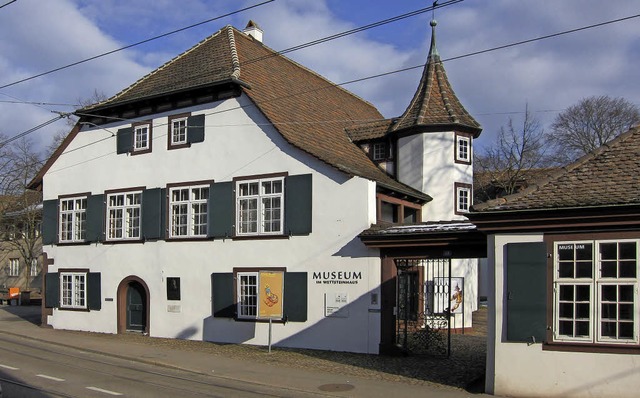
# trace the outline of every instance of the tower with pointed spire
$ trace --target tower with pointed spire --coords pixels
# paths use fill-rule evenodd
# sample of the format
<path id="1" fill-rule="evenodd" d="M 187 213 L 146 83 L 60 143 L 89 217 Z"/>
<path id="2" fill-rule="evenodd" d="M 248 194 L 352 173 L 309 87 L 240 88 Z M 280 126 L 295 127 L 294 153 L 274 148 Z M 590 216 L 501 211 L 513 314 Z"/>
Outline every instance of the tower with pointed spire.
<path id="1" fill-rule="evenodd" d="M 463 219 L 472 203 L 473 163 L 472 165 L 473 140 L 479 136 L 482 130 L 479 124 L 466 110 L 454 92 L 449 81 L 436 46 L 436 21 L 432 20 L 430 24 L 432 32 L 430 47 L 427 60 L 417 89 L 405 112 L 390 125 L 387 134 L 395 144 L 396 149 L 395 166 L 395 173 L 398 180 L 432 196 L 433 200 L 423 214 L 423 221 L 437 221 Z"/>

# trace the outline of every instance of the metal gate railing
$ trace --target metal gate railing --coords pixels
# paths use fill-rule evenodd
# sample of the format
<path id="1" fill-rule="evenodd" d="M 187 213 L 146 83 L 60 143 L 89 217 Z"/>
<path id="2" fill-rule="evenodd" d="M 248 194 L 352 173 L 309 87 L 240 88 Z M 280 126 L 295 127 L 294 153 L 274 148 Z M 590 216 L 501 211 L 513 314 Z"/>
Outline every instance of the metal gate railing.
<path id="1" fill-rule="evenodd" d="M 413 354 L 449 357 L 451 349 L 451 281 L 451 260 L 447 258 L 440 259 L 396 259 L 397 274 L 396 325 L 396 343 L 403 351 Z"/>

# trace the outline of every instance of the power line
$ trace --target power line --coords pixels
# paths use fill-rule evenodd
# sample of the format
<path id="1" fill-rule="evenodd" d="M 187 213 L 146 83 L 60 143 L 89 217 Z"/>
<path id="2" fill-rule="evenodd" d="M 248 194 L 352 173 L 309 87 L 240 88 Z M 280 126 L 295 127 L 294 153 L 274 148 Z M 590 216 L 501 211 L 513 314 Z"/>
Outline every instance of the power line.
<path id="1" fill-rule="evenodd" d="M 11 4 L 16 2 L 18 0 L 11 0 L 13 1 L 9 1 L 9 2 L 2 5 L 0 5 L 0 9 L 5 7 Z"/>
<path id="2" fill-rule="evenodd" d="M 250 6 L 213 18 L 175 30 L 147 39 L 119 48 L 79 61 L 44 72 L 7 84 L 0 86 L 0 90 L 9 87 L 43 76 L 84 63 L 124 50 L 168 36 L 186 30 L 223 18 L 242 12 L 273 2 L 274 0 L 267 0 L 260 3 Z"/>
<path id="3" fill-rule="evenodd" d="M 4 146 L 9 143 L 21 138 L 37 130 L 55 122 L 67 116 L 66 114 L 60 114 L 60 115 L 45 122 L 41 124 L 14 136 L 8 139 L 1 142 L 0 143 L 0 148 Z"/>

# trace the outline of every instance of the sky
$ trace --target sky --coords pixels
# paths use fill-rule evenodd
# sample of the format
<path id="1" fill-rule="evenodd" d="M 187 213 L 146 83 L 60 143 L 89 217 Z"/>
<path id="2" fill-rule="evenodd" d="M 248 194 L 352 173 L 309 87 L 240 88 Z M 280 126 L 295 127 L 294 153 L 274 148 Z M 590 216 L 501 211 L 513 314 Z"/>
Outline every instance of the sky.
<path id="1" fill-rule="evenodd" d="M 227 24 L 243 29 L 251 18 L 264 30 L 264 44 L 275 50 L 283 50 L 431 6 L 431 1 L 405 0 L 276 0 L 260 5 L 265 0 L 105 0 L 0 0 L 0 135 L 10 139 L 58 116 L 59 112 L 72 112 L 79 102 L 90 98 L 97 92 L 110 97 Z M 520 123 L 526 106 L 546 131 L 559 113 L 586 97 L 604 95 L 624 98 L 640 107 L 640 17 L 475 55 L 468 54 L 640 14 L 640 2 L 636 0 L 464 0 L 435 10 L 437 47 L 453 89 L 467 110 L 484 128 L 474 146 L 481 151 L 494 143 L 498 130 L 512 118 L 516 126 Z M 431 36 L 429 22 L 433 16 L 430 11 L 293 52 L 286 55 L 337 84 L 425 64 Z M 347 89 L 376 106 L 385 117 L 401 116 L 418 86 L 422 67 L 408 70 L 345 85 Z M 214 18 L 218 19 L 156 40 L 16 84 L 21 80 L 176 30 Z M 46 148 L 58 132 L 71 129 L 63 119 L 26 135 L 38 150 Z M 254 5 L 258 6 L 242 12 L 232 13 Z"/>

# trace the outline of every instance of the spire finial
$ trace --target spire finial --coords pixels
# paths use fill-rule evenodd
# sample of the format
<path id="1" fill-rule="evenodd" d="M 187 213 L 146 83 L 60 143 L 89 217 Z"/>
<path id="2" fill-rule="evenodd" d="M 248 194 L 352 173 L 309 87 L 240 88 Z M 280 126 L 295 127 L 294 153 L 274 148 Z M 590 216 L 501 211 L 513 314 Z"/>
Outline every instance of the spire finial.
<path id="1" fill-rule="evenodd" d="M 432 12 L 432 20 L 430 21 L 430 25 L 432 29 L 431 43 L 430 45 L 429 54 L 429 58 L 439 55 L 437 49 L 436 50 L 435 32 L 435 28 L 437 24 L 437 22 L 435 19 L 435 10 L 437 6 L 437 1 L 433 1 Z"/>

